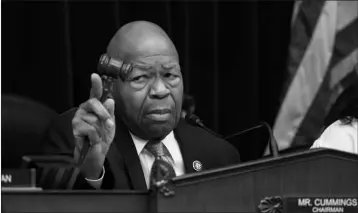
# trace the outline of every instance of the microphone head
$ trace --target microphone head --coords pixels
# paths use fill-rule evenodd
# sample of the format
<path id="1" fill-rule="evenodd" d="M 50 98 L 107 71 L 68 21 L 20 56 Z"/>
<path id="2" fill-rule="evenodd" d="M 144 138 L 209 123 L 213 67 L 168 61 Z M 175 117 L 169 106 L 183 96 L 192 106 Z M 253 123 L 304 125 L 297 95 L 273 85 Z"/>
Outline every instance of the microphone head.
<path id="1" fill-rule="evenodd" d="M 186 122 L 190 124 L 196 125 L 203 126 L 203 124 L 199 118 L 199 117 L 194 114 L 187 114 L 185 117 Z"/>
<path id="2" fill-rule="evenodd" d="M 190 114 L 186 114 L 184 117 L 185 121 L 190 124 L 194 124 L 195 123 L 192 119 L 192 115 Z"/>
<path id="3" fill-rule="evenodd" d="M 194 121 L 198 121 L 201 119 L 197 118 L 199 117 L 193 114 L 189 114 L 185 117 L 187 117 L 192 120 Z"/>

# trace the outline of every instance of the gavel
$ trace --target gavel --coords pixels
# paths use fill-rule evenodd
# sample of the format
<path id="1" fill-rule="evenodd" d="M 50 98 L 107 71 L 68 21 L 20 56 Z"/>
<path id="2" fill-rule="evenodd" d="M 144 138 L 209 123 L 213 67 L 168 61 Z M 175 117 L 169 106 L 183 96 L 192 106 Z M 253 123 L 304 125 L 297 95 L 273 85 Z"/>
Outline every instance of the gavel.
<path id="1" fill-rule="evenodd" d="M 106 54 L 102 54 L 100 58 L 97 67 L 98 73 L 101 77 L 102 81 L 102 86 L 103 90 L 102 95 L 100 99 L 101 103 L 105 102 L 109 98 L 113 98 L 112 93 L 113 85 L 119 76 L 122 80 L 126 79 L 126 76 L 131 72 L 133 68 L 132 64 L 128 63 L 124 63 L 123 61 L 114 59 L 110 57 Z M 90 142 L 88 136 L 86 136 L 84 142 L 83 147 L 80 153 L 80 157 L 77 163 L 77 167 L 81 167 L 81 165 L 85 162 L 88 152 L 90 148 Z"/>

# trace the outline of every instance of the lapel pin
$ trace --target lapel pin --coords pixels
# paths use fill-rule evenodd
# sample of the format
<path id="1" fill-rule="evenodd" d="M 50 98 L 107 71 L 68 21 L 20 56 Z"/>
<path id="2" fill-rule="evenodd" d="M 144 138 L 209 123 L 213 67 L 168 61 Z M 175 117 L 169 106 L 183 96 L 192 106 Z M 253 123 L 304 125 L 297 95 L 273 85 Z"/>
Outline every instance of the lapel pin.
<path id="1" fill-rule="evenodd" d="M 193 162 L 193 166 L 194 170 L 198 172 L 202 170 L 203 168 L 202 163 L 200 161 L 196 160 Z"/>

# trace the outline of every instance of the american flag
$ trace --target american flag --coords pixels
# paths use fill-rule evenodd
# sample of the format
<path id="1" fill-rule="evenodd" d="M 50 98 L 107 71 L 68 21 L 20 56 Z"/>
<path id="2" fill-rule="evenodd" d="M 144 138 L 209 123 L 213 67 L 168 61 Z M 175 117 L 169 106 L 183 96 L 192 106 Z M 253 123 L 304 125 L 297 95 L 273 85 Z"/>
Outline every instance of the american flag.
<path id="1" fill-rule="evenodd" d="M 283 150 L 293 147 L 312 144 L 320 135 L 324 127 L 324 119 L 329 113 L 339 96 L 350 86 L 358 83 L 358 1 L 333 1 L 313 0 L 295 1 L 292 18 L 291 39 L 290 43 L 287 70 L 289 74 L 285 88 L 285 94 L 274 124 L 273 131 L 278 144 L 279 150 Z"/>

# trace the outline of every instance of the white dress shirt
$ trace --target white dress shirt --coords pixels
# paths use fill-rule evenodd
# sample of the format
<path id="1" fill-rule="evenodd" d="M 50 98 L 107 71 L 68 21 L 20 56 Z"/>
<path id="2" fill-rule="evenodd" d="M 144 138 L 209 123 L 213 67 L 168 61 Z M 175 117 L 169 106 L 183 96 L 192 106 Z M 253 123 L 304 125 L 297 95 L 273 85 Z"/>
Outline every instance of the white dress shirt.
<path id="1" fill-rule="evenodd" d="M 161 141 L 166 147 L 171 155 L 170 160 L 177 177 L 178 176 L 185 174 L 185 170 L 184 163 L 178 142 L 175 138 L 173 131 L 172 131 Z M 149 189 L 150 174 L 151 168 L 154 162 L 155 158 L 151 153 L 144 148 L 148 141 L 143 139 L 139 138 L 131 133 L 130 134 L 132 138 L 139 157 L 142 168 L 147 186 Z M 102 183 L 103 178 L 105 174 L 105 171 L 103 167 L 103 172 L 101 178 L 97 180 L 86 179 L 94 188 L 99 189 Z"/>
<path id="2" fill-rule="evenodd" d="M 353 120 L 352 124 L 343 124 L 339 119 L 325 129 L 321 136 L 315 141 L 311 148 L 325 148 L 334 149 L 347 152 L 358 154 L 358 122 Z"/>

